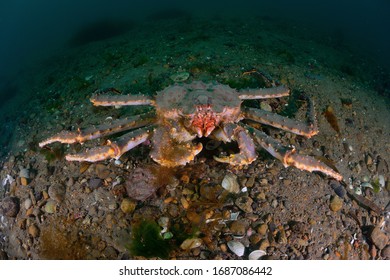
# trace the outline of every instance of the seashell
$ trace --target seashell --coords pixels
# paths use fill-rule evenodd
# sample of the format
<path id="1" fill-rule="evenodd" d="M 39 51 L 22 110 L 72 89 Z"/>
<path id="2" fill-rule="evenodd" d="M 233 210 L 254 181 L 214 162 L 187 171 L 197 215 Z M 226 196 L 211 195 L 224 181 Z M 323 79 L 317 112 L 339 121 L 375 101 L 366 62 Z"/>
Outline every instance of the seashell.
<path id="1" fill-rule="evenodd" d="M 378 178 L 379 184 L 382 188 L 385 187 L 385 179 L 383 175 L 379 175 Z"/>
<path id="2" fill-rule="evenodd" d="M 248 259 L 251 260 L 257 260 L 266 255 L 267 255 L 265 251 L 263 250 L 257 250 L 253 251 L 249 254 Z"/>
<path id="3" fill-rule="evenodd" d="M 362 195 L 362 189 L 360 187 L 356 187 L 354 192 L 356 193 L 354 194 L 361 195 Z"/>
<path id="4" fill-rule="evenodd" d="M 360 185 L 362 187 L 367 187 L 373 189 L 374 189 L 372 185 L 370 184 L 372 183 L 365 182 Z"/>
<path id="5" fill-rule="evenodd" d="M 245 251 L 245 246 L 240 242 L 234 240 L 227 242 L 227 245 L 231 251 L 235 254 L 240 257 L 244 255 Z"/>
<path id="6" fill-rule="evenodd" d="M 240 188 L 238 183 L 237 180 L 237 176 L 231 173 L 227 173 L 223 179 L 221 184 L 224 189 L 231 193 L 238 193 L 240 192 Z"/>
<path id="7" fill-rule="evenodd" d="M 15 181 L 12 176 L 11 177 L 8 173 L 6 176 L 7 177 L 3 179 L 2 184 L 3 188 L 8 182 L 10 186 L 14 181 Z"/>

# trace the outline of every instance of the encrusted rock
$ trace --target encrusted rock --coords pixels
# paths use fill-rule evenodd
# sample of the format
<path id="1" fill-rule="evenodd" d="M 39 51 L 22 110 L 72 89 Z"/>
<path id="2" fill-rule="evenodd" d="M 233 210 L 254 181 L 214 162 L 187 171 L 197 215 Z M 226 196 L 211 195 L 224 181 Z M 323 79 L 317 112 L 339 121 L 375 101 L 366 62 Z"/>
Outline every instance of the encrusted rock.
<path id="1" fill-rule="evenodd" d="M 61 184 L 54 184 L 49 187 L 48 192 L 50 198 L 60 203 L 64 200 L 66 192 L 66 187 Z"/>
<path id="2" fill-rule="evenodd" d="M 5 197 L 1 203 L 1 207 L 0 207 L 4 215 L 8 217 L 16 217 L 20 209 L 20 203 L 18 198 L 17 197 L 9 196 L 7 197 Z"/>

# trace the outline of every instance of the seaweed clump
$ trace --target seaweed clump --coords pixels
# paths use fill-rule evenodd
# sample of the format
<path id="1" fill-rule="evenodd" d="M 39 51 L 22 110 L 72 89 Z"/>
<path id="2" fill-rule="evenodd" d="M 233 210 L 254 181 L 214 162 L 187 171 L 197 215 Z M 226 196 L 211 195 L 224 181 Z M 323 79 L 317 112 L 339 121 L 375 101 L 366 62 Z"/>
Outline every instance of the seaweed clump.
<path id="1" fill-rule="evenodd" d="M 137 256 L 142 256 L 148 258 L 152 258 L 157 257 L 163 259 L 168 259 L 169 255 L 172 248 L 171 244 L 160 235 L 161 230 L 158 224 L 153 221 L 144 220 L 137 224 L 133 228 L 132 236 L 130 246 L 129 244 L 128 249 L 132 255 Z"/>

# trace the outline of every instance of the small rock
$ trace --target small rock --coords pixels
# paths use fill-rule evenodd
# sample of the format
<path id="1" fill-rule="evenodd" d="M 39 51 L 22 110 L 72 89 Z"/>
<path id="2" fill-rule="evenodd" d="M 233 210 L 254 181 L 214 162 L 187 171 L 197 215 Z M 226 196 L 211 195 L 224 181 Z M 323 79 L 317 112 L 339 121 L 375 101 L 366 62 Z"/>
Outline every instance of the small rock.
<path id="1" fill-rule="evenodd" d="M 16 217 L 20 209 L 20 203 L 18 198 L 17 197 L 9 196 L 7 197 L 5 197 L 1 203 L 1 207 L 0 208 L 5 216 L 10 217 Z"/>
<path id="2" fill-rule="evenodd" d="M 185 72 L 177 72 L 179 73 L 172 74 L 169 78 L 175 82 L 183 82 L 187 80 L 189 78 L 190 74 L 191 73 Z"/>
<path id="3" fill-rule="evenodd" d="M 103 182 L 102 179 L 98 178 L 91 178 L 89 181 L 89 182 L 88 186 L 92 189 L 95 189 L 101 186 L 102 186 Z"/>
<path id="4" fill-rule="evenodd" d="M 29 175 L 29 170 L 26 168 L 21 168 L 19 173 L 19 177 L 28 179 L 30 178 Z"/>
<path id="5" fill-rule="evenodd" d="M 130 198 L 124 198 L 121 203 L 120 208 L 125 214 L 128 214 L 133 213 L 137 205 L 137 202 L 134 200 Z"/>
<path id="6" fill-rule="evenodd" d="M 370 237 L 372 241 L 378 249 L 382 250 L 387 244 L 389 240 L 389 238 L 385 233 L 381 231 L 379 227 L 375 227 L 371 233 Z"/>
<path id="7" fill-rule="evenodd" d="M 240 238 L 244 237 L 246 230 L 246 225 L 244 221 L 240 220 L 236 220 L 231 223 L 230 227 L 229 227 L 231 232 L 236 238 Z"/>
<path id="8" fill-rule="evenodd" d="M 24 177 L 22 177 L 20 178 L 21 182 L 20 180 L 21 184 L 21 185 L 26 186 L 28 185 L 28 179 Z"/>
<path id="9" fill-rule="evenodd" d="M 38 227 L 34 224 L 32 224 L 28 227 L 28 231 L 29 235 L 30 235 L 34 238 L 38 237 L 40 233 L 40 231 Z"/>
<path id="10" fill-rule="evenodd" d="M 264 223 L 262 224 L 260 224 L 257 229 L 257 232 L 262 235 L 265 235 L 268 229 L 268 225 Z"/>
<path id="11" fill-rule="evenodd" d="M 271 203 L 271 207 L 274 208 L 276 208 L 278 206 L 278 202 L 275 198 Z"/>
<path id="12" fill-rule="evenodd" d="M 183 241 L 183 242 L 180 246 L 180 248 L 184 250 L 188 250 L 196 248 L 201 246 L 202 244 L 202 239 L 198 238 L 191 238 Z"/>
<path id="13" fill-rule="evenodd" d="M 338 196 L 333 196 L 330 201 L 330 207 L 329 205 L 330 209 L 334 212 L 338 212 L 337 211 L 341 210 L 341 209 L 343 205 L 343 199 Z"/>
<path id="14" fill-rule="evenodd" d="M 45 205 L 44 210 L 46 213 L 51 214 L 55 213 L 56 211 L 56 202 L 53 200 L 48 200 Z"/>
<path id="15" fill-rule="evenodd" d="M 386 260 L 390 260 L 390 245 L 387 245 L 381 252 L 381 254 L 382 258 Z"/>
<path id="16" fill-rule="evenodd" d="M 105 179 L 109 177 L 111 172 L 110 171 L 108 167 L 102 164 L 96 164 L 95 171 L 97 176 L 101 179 Z"/>
<path id="17" fill-rule="evenodd" d="M 252 188 L 255 182 L 255 178 L 256 177 L 252 176 L 249 178 L 248 179 L 245 184 L 246 187 L 251 188 Z"/>
<path id="18" fill-rule="evenodd" d="M 234 253 L 238 256 L 240 257 L 244 255 L 245 251 L 245 246 L 240 242 L 233 240 L 227 243 L 228 248 Z"/>
<path id="19" fill-rule="evenodd" d="M 251 235 L 249 239 L 252 245 L 255 245 L 260 242 L 262 236 L 258 233 L 255 233 Z"/>
<path id="20" fill-rule="evenodd" d="M 25 209 L 28 210 L 32 205 L 32 200 L 29 198 L 25 200 L 23 204 Z"/>
<path id="21" fill-rule="evenodd" d="M 253 201 L 252 198 L 244 196 L 240 196 L 242 197 L 237 198 L 235 202 L 236 205 L 243 211 L 247 213 L 251 213 L 253 212 L 252 205 Z"/>
<path id="22" fill-rule="evenodd" d="M 115 202 L 113 202 L 109 204 L 108 207 L 109 210 L 116 210 L 118 208 L 118 204 Z"/>
<path id="23" fill-rule="evenodd" d="M 51 185 L 48 190 L 48 194 L 50 198 L 60 203 L 64 200 L 66 192 L 66 187 L 61 184 L 53 184 L 55 185 Z"/>
<path id="24" fill-rule="evenodd" d="M 261 102 L 260 107 L 261 109 L 265 111 L 272 112 L 272 107 L 266 102 Z"/>
<path id="25" fill-rule="evenodd" d="M 259 249 L 265 251 L 266 251 L 269 246 L 270 246 L 270 241 L 269 243 L 268 239 L 262 239 L 262 241 L 260 243 Z"/>

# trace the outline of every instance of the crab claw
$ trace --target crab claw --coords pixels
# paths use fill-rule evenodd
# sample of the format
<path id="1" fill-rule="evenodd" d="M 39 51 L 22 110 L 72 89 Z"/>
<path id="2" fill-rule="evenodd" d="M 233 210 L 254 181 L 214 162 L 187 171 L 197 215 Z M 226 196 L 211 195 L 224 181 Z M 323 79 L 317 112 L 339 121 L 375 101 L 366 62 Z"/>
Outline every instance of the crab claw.
<path id="1" fill-rule="evenodd" d="M 233 154 L 223 157 L 218 157 L 214 156 L 214 159 L 219 162 L 226 163 L 233 165 L 239 166 L 251 164 L 257 157 L 254 143 L 252 139 L 246 130 L 242 127 L 235 124 L 231 124 L 224 127 L 222 131 L 221 130 L 217 131 L 214 135 L 217 139 L 224 141 L 230 141 L 230 139 L 234 139 L 237 141 L 239 149 L 239 153 Z"/>
<path id="2" fill-rule="evenodd" d="M 214 160 L 215 160 L 222 163 L 228 163 L 232 165 L 238 166 L 247 165 L 253 162 L 256 158 L 257 157 L 251 158 L 246 157 L 246 155 L 239 153 L 236 154 L 233 154 L 228 156 L 222 157 L 220 157 L 214 156 Z"/>

